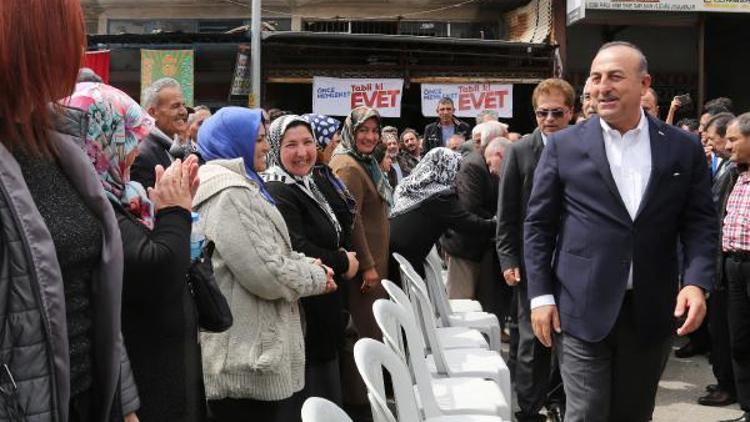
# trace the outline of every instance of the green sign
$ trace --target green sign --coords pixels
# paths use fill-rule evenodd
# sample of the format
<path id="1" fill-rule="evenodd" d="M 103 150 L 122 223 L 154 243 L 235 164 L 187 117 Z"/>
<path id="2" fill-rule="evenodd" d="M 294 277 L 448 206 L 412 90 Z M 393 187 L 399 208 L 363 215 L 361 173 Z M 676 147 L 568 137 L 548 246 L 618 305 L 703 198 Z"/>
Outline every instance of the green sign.
<path id="1" fill-rule="evenodd" d="M 172 78 L 178 81 L 181 85 L 186 104 L 193 107 L 194 95 L 194 54 L 193 50 L 149 50 L 141 49 L 141 104 L 143 104 L 145 90 L 156 80 L 166 77 Z"/>

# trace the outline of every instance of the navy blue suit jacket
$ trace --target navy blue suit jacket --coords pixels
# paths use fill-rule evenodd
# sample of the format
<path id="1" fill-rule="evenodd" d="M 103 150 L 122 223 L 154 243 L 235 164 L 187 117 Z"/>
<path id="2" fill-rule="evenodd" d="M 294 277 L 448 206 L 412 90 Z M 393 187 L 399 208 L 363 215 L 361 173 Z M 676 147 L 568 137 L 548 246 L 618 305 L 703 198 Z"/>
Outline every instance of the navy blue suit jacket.
<path id="1" fill-rule="evenodd" d="M 633 291 L 637 330 L 642 341 L 652 341 L 671 334 L 676 329 L 673 314 L 678 290 L 677 241 L 682 241 L 685 256 L 684 283 L 710 290 L 713 282 L 717 236 L 716 214 L 711 195 L 711 178 L 702 147 L 694 136 L 649 117 L 649 129 L 652 160 L 651 176 L 635 219 L 631 218 L 620 196 L 607 160 L 599 117 L 594 118 L 554 134 L 549 138 L 535 173 L 534 183 L 524 227 L 525 257 L 529 298 L 550 294 L 555 296 L 564 332 L 585 341 L 599 342 L 609 334 L 617 320 L 626 290 L 630 264 L 633 263 Z"/>

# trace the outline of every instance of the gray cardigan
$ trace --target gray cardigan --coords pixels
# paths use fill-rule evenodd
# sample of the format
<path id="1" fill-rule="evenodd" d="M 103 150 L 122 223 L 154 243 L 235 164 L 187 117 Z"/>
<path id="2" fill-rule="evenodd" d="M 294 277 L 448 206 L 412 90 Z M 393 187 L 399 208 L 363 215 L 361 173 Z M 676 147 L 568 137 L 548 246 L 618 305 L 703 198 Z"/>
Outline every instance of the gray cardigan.
<path id="1" fill-rule="evenodd" d="M 61 273 L 51 236 L 31 197 L 15 157 L 0 143 L 0 274 L 0 306 L 0 318 L 6 326 L 5 338 L 0 338 L 0 350 L 11 350 L 10 356 L 2 354 L 0 358 L 8 364 L 17 385 L 18 402 L 24 407 L 25 414 L 37 421 L 67 422 L 69 395 L 69 357 L 64 294 Z M 138 409 L 139 399 L 122 339 L 120 327 L 123 262 L 122 245 L 116 218 L 90 162 L 81 147 L 83 134 L 86 127 L 84 114 L 67 108 L 62 116 L 55 117 L 56 129 L 48 134 L 56 147 L 63 170 L 86 204 L 102 224 L 103 238 L 101 262 L 92 282 L 92 293 L 95 372 L 93 378 L 96 387 L 93 391 L 95 403 L 100 404 L 93 419 L 103 421 L 121 421 L 123 416 Z M 3 373 L 0 382 L 7 381 Z"/>

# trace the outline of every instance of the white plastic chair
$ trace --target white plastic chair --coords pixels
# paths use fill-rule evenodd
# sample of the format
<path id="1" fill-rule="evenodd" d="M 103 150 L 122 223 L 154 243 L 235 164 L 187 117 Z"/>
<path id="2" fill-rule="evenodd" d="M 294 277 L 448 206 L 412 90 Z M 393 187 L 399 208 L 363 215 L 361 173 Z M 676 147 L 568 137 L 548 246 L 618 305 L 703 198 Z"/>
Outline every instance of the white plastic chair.
<path id="1" fill-rule="evenodd" d="M 470 348 L 447 350 L 443 349 L 434 329 L 436 322 L 433 315 L 429 312 L 424 312 L 420 306 L 418 311 L 426 321 L 422 325 L 430 354 L 426 357 L 428 370 L 435 376 L 442 377 L 476 377 L 490 379 L 497 383 L 506 399 L 510 402 L 511 394 L 511 382 L 510 371 L 506 363 L 498 352 L 477 348 Z M 399 294 L 400 288 L 388 280 L 383 280 L 382 284 L 392 297 Z M 415 291 L 415 299 L 425 302 L 427 298 L 421 297 L 423 292 Z M 410 307 L 398 301 L 394 301 L 404 310 L 411 311 Z M 414 276 L 406 273 L 406 278 Z M 403 353 L 403 347 L 398 349 Z M 401 341 L 397 337 L 395 341 Z"/>
<path id="2" fill-rule="evenodd" d="M 427 416 L 466 414 L 478 414 L 494 416 L 510 419 L 511 412 L 510 401 L 504 395 L 497 383 L 477 377 L 461 377 L 435 378 L 430 375 L 424 353 L 425 347 L 412 313 L 395 303 L 380 298 L 373 306 L 373 312 L 376 320 L 383 333 L 384 342 L 395 352 L 405 357 L 400 348 L 399 339 L 402 329 L 406 337 L 406 353 L 413 378 L 416 382 L 415 388 L 418 393 L 419 403 Z"/>
<path id="3" fill-rule="evenodd" d="M 488 338 L 490 345 L 490 349 L 499 352 L 501 351 L 500 325 L 498 319 L 494 314 L 483 312 L 474 312 L 454 313 L 439 301 L 436 307 L 429 298 L 428 291 L 423 279 L 419 276 L 408 261 L 402 256 L 394 252 L 393 255 L 401 267 L 406 269 L 407 274 L 412 276 L 407 278 L 407 283 L 410 294 L 419 291 L 423 292 L 423 297 L 427 299 L 423 304 L 423 310 L 431 309 L 437 312 L 440 322 L 443 327 L 467 327 L 475 329 L 481 332 Z M 434 269 L 428 264 L 425 268 L 426 274 L 434 273 Z"/>
<path id="4" fill-rule="evenodd" d="M 303 404 L 301 411 L 302 422 L 354 422 L 345 412 L 332 402 L 326 399 L 318 397 L 310 397 Z"/>
<path id="5" fill-rule="evenodd" d="M 409 376 L 409 371 L 402 358 L 385 345 L 370 338 L 363 338 L 354 345 L 354 354 L 355 362 L 368 391 L 368 397 L 373 408 L 372 412 L 377 422 L 510 422 L 499 417 L 494 416 L 465 414 L 448 415 L 421 413 L 417 405 L 413 385 Z M 383 377 L 383 369 L 387 370 L 391 377 L 396 405 L 397 419 L 387 406 Z"/>
<path id="6" fill-rule="evenodd" d="M 439 270 L 442 266 L 441 259 L 435 247 L 433 247 L 425 260 L 425 267 L 430 266 L 434 269 L 434 273 L 439 276 L 435 279 L 431 279 L 428 277 L 425 281 L 428 287 L 428 292 L 432 300 L 436 302 L 441 301 L 452 311 L 457 313 L 464 312 L 479 312 L 484 311 L 479 301 L 470 299 L 449 299 L 443 278 Z"/>
<path id="7" fill-rule="evenodd" d="M 392 300 L 405 308 L 411 308 L 419 322 L 424 335 L 425 343 L 429 344 L 426 334 L 428 329 L 433 329 L 439 343 L 444 350 L 459 349 L 471 349 L 475 348 L 484 349 L 488 349 L 489 345 L 483 335 L 477 330 L 465 327 L 437 327 L 434 316 L 428 320 L 420 308 L 417 300 L 411 301 L 404 291 L 394 283 L 388 280 L 383 280 L 381 284 L 388 293 Z M 402 280 L 406 279 L 407 275 L 402 266 Z M 427 313 L 432 312 L 428 310 Z"/>

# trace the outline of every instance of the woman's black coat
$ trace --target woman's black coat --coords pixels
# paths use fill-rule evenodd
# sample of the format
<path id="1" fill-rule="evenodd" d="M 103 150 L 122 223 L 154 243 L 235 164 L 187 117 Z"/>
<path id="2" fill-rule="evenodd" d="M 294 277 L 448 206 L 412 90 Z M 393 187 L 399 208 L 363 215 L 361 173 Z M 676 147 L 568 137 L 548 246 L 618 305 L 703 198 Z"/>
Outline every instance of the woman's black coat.
<path id="1" fill-rule="evenodd" d="M 335 358 L 343 340 L 344 324 L 344 283 L 348 282 L 341 277 L 348 269 L 348 259 L 343 249 L 350 243 L 350 227 L 337 238 L 335 227 L 324 212 L 310 196 L 297 186 L 278 181 L 267 182 L 267 188 L 276 201 L 276 205 L 287 225 L 291 238 L 293 249 L 310 257 L 319 259 L 327 266 L 331 267 L 336 275 L 335 280 L 339 287 L 335 292 L 318 296 L 306 297 L 301 299 L 306 325 L 305 334 L 306 360 L 316 362 L 323 362 Z M 351 220 L 336 204 L 336 200 L 341 200 L 326 180 L 313 175 L 317 185 L 332 207 L 342 228 Z"/>
<path id="2" fill-rule="evenodd" d="M 142 406 L 137 415 L 141 421 L 196 422 L 205 420 L 205 402 L 196 309 L 186 283 L 186 275 L 190 262 L 191 215 L 187 210 L 177 207 L 165 208 L 157 213 L 154 228 L 150 230 L 115 203 L 115 209 L 123 240 L 125 263 L 123 286 L 122 331 L 140 395 Z"/>

